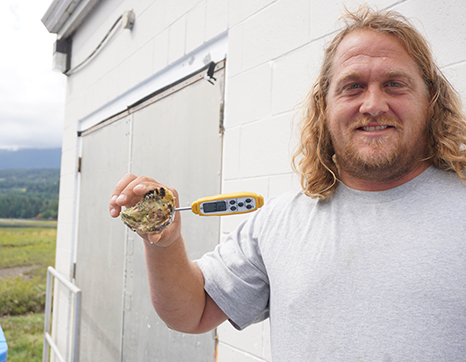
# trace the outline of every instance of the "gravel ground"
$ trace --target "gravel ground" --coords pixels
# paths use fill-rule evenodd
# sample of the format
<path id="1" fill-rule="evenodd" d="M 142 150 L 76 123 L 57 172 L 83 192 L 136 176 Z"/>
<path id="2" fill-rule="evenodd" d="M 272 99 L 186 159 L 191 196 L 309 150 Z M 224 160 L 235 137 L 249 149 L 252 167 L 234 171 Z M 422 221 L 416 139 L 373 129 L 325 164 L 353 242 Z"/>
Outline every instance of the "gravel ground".
<path id="1" fill-rule="evenodd" d="M 33 265 L 31 266 L 24 266 L 1 269 L 0 270 L 0 278 L 4 278 L 5 279 L 9 277 L 24 277 L 27 279 L 29 278 L 23 274 L 29 271 L 38 267 L 38 265 Z"/>

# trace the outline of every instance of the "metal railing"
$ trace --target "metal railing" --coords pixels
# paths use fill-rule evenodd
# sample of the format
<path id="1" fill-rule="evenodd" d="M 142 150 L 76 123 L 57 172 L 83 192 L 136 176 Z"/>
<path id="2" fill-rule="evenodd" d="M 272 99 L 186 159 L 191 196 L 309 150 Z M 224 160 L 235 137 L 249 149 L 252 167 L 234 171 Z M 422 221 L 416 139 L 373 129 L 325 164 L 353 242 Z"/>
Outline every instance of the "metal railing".
<path id="1" fill-rule="evenodd" d="M 49 347 L 51 348 L 60 362 L 78 362 L 79 352 L 79 343 L 81 308 L 81 290 L 56 271 L 53 267 L 49 266 L 47 270 L 47 281 L 45 314 L 44 331 L 43 362 L 49 362 Z M 65 359 L 50 335 L 50 323 L 52 308 L 52 291 L 53 277 L 54 277 L 70 290 L 74 295 L 74 303 L 72 323 L 71 346 L 70 354 L 68 359 Z"/>

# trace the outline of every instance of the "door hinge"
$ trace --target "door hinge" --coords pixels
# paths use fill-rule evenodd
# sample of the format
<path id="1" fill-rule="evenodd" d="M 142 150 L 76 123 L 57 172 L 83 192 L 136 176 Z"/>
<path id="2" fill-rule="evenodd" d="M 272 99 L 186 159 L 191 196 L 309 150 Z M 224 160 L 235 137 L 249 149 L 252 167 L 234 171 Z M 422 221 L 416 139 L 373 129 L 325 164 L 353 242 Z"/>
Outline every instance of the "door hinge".
<path id="1" fill-rule="evenodd" d="M 76 279 L 76 268 L 77 264 L 75 263 L 73 263 L 72 275 L 72 279 Z"/>
<path id="2" fill-rule="evenodd" d="M 79 157 L 78 160 L 78 168 L 77 172 L 80 173 L 81 171 L 82 161 L 82 157 Z"/>

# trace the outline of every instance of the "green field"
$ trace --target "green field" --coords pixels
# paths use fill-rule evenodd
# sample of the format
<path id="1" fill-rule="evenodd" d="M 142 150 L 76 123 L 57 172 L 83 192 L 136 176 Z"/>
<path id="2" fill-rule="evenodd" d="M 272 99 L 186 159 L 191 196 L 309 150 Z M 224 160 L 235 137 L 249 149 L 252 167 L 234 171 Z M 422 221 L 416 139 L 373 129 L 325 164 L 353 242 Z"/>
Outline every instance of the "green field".
<path id="1" fill-rule="evenodd" d="M 8 346 L 8 362 L 41 362 L 42 360 L 44 321 L 44 314 L 30 314 L 22 316 L 0 317 L 0 322 L 6 338 Z"/>
<path id="2" fill-rule="evenodd" d="M 45 276 L 47 265 L 54 265 L 56 234 L 56 221 L 29 221 L 7 220 L 4 219 L 0 221 L 0 269 L 18 266 L 41 265 L 44 267 L 37 273 Z"/>
<path id="3" fill-rule="evenodd" d="M 0 219 L 0 269 L 27 266 L 34 266 L 31 270 L 25 273 L 24 277 L 16 276 L 5 278 L 0 278 L 0 322 L 8 344 L 8 362 L 31 361 L 41 361 L 42 355 L 43 332 L 44 318 L 43 313 L 45 302 L 46 276 L 46 270 L 49 265 L 54 265 L 55 259 L 56 228 L 57 223 L 53 221 L 17 220 Z"/>

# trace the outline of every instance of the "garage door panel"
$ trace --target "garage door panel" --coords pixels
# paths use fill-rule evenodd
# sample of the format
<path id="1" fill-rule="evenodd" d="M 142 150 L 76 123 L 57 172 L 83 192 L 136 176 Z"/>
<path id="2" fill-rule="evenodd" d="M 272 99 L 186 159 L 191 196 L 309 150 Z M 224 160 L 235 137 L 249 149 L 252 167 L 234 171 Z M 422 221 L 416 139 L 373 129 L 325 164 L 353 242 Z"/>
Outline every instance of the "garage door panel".
<path id="1" fill-rule="evenodd" d="M 129 171 L 135 174 L 150 176 L 165 184 L 176 188 L 179 192 L 181 205 L 188 205 L 199 198 L 221 192 L 222 136 L 219 132 L 219 119 L 223 93 L 224 63 L 219 63 L 214 77 L 218 80 L 213 85 L 204 79 L 207 68 L 174 86 L 155 93 L 114 118 L 105 121 L 82 133 L 82 155 L 78 223 L 76 283 L 83 293 L 80 350 L 80 361 L 120 362 L 149 361 L 214 361 L 216 350 L 215 331 L 200 335 L 186 335 L 168 329 L 155 313 L 150 300 L 142 240 L 119 220 L 108 216 L 108 202 L 115 184 Z M 200 217 L 186 210 L 182 215 L 184 232 L 190 257 L 195 259 L 216 246 L 219 240 L 219 217 Z"/>
<path id="2" fill-rule="evenodd" d="M 120 361 L 124 273 L 125 263 L 125 228 L 120 221 L 110 218 L 108 212 L 108 204 L 111 193 L 120 175 L 127 172 L 130 123 L 128 119 L 123 119 L 109 127 L 97 131 L 83 137 L 82 143 L 80 200 L 76 273 L 76 284 L 83 290 L 80 353 L 82 361 Z"/>

